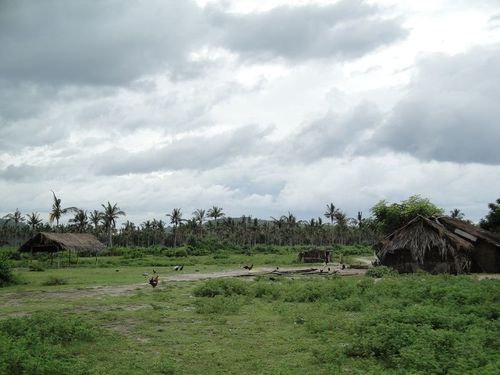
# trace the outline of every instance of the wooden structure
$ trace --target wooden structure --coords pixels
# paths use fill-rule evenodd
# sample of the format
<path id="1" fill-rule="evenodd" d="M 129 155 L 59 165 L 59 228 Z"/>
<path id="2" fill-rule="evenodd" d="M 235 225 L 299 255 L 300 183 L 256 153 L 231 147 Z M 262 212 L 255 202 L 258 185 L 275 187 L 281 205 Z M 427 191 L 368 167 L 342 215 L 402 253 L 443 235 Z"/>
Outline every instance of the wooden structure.
<path id="1" fill-rule="evenodd" d="M 331 255 L 332 257 L 331 251 L 325 250 L 311 249 L 309 250 L 301 251 L 298 256 L 299 257 L 299 261 L 306 263 L 314 263 L 327 262 L 331 262 Z"/>
<path id="2" fill-rule="evenodd" d="M 444 216 L 435 216 L 428 218 L 418 216 L 407 224 L 389 235 L 375 246 L 375 252 L 380 264 L 392 267 L 401 272 L 414 272 L 418 270 L 422 270 L 434 273 L 451 273 L 488 272 L 493 273 L 500 272 L 500 235 L 483 230 L 469 223 L 456 219 Z"/>
<path id="3" fill-rule="evenodd" d="M 90 234 L 82 233 L 62 233 L 40 232 L 23 244 L 19 249 L 20 252 L 29 252 L 31 253 L 46 252 L 51 254 L 51 260 L 53 254 L 58 252 L 68 250 L 68 257 L 70 260 L 71 252 L 76 253 L 77 257 L 82 254 L 87 255 L 95 255 L 97 260 L 97 255 L 105 249 L 105 245 L 98 241 L 96 237 Z"/>

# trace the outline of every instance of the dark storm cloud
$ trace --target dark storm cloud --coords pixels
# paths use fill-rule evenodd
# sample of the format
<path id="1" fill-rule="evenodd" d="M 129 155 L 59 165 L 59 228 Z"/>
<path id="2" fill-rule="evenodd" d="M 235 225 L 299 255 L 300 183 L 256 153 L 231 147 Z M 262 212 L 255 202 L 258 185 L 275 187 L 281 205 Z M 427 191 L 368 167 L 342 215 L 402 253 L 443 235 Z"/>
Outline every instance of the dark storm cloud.
<path id="1" fill-rule="evenodd" d="M 362 1 L 345 0 L 334 4 L 325 6 L 309 5 L 291 7 L 285 6 L 274 8 L 266 12 L 238 15 L 223 13 L 213 13 L 212 18 L 213 26 L 220 31 L 219 39 L 224 46 L 249 58 L 265 59 L 277 57 L 294 60 L 304 60 L 318 58 L 334 57 L 342 59 L 356 58 L 368 53 L 383 45 L 394 42 L 408 34 L 397 21 L 378 18 L 380 11 L 377 7 L 369 5 Z"/>
<path id="2" fill-rule="evenodd" d="M 134 153 L 127 153 L 123 150 L 114 150 L 102 155 L 98 155 L 99 160 L 94 167 L 98 175 L 121 175 L 133 173 L 147 173 L 157 171 L 183 170 L 187 169 L 196 170 L 205 170 L 230 162 L 236 158 L 243 157 L 260 152 L 266 147 L 266 142 L 262 139 L 271 131 L 271 127 L 261 130 L 252 124 L 225 133 L 208 136 L 189 136 L 155 149 Z"/>
<path id="3" fill-rule="evenodd" d="M 378 147 L 386 147 L 396 151 L 408 153 L 422 159 L 465 163 L 470 162 L 489 164 L 500 164 L 500 155 L 498 143 L 500 136 L 500 107 L 497 102 L 500 97 L 500 86 L 498 82 L 500 75 L 500 45 L 487 48 L 477 48 L 465 53 L 453 56 L 435 55 L 420 62 L 418 74 L 409 86 L 407 97 L 396 105 L 385 126 L 381 128 L 375 136 L 372 143 Z"/>
<path id="4" fill-rule="evenodd" d="M 311 162 L 325 157 L 340 156 L 345 154 L 349 147 L 353 147 L 363 136 L 365 131 L 372 129 L 380 123 L 382 116 L 378 109 L 375 105 L 368 102 L 363 102 L 348 112 L 340 114 L 336 113 L 329 113 L 324 117 L 313 122 L 304 128 L 297 134 L 293 135 L 286 143 L 291 145 L 289 153 L 303 161 Z"/>
<path id="5" fill-rule="evenodd" d="M 81 83 L 98 85 L 126 83 L 144 74 L 153 73 L 163 68 L 176 68 L 182 73 L 186 55 L 206 31 L 200 8 L 192 1 L 123 2 L 112 0 L 94 2 L 84 1 L 74 1 L 68 2 L 52 0 L 40 2 L 17 0 L 7 0 L 0 3 L 0 48 L 2 52 L 0 59 L 0 78 L 53 84 L 64 83 Z"/>
<path id="6" fill-rule="evenodd" d="M 169 71 L 174 78 L 196 75 L 203 68 L 202 64 L 187 61 L 188 53 L 204 45 L 221 46 L 244 55 L 279 56 L 291 59 L 304 59 L 333 56 L 345 58 L 358 57 L 384 44 L 392 42 L 406 34 L 396 21 L 376 18 L 380 10 L 361 1 L 344 1 L 328 6 L 307 5 L 296 7 L 279 7 L 266 12 L 241 15 L 230 14 L 216 7 L 201 8 L 195 2 L 187 0 L 135 2 L 125 2 L 110 0 L 96 2 L 79 0 L 67 2 L 52 0 L 45 1 L 5 0 L 0 3 L 0 79 L 15 81 L 27 81 L 53 85 L 66 84 L 123 85 L 145 75 Z"/>

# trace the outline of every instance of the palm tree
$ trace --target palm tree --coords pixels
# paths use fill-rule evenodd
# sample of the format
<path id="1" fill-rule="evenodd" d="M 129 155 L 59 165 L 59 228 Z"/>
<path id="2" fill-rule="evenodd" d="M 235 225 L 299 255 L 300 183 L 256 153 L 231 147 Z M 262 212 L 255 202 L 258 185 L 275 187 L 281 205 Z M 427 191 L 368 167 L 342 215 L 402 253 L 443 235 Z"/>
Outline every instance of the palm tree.
<path id="1" fill-rule="evenodd" d="M 52 190 L 54 202 L 52 206 L 52 209 L 49 215 L 49 222 L 52 224 L 55 219 L 56 221 L 56 227 L 60 226 L 59 225 L 59 221 L 62 216 L 63 215 L 69 212 L 79 210 L 75 207 L 71 207 L 63 208 L 61 206 L 61 199 L 56 197 L 55 193 Z"/>
<path id="2" fill-rule="evenodd" d="M 170 217 L 170 223 L 174 226 L 173 230 L 174 236 L 174 248 L 176 247 L 177 239 L 177 228 L 182 222 L 182 213 L 180 208 L 174 208 L 171 213 L 166 215 Z"/>
<path id="3" fill-rule="evenodd" d="M 450 211 L 450 217 L 453 218 L 460 220 L 463 220 L 465 216 L 463 212 L 459 209 L 456 208 Z"/>
<path id="4" fill-rule="evenodd" d="M 332 226 L 332 245 L 334 242 L 334 236 L 333 225 L 335 218 L 335 216 L 338 210 L 337 209 L 332 202 L 331 204 L 327 204 L 327 209 L 325 213 L 324 214 L 325 217 L 329 218 Z"/>
<path id="5" fill-rule="evenodd" d="M 73 218 L 69 220 L 69 222 L 75 224 L 75 226 L 80 233 L 84 232 L 88 224 L 88 219 L 87 212 L 86 210 L 78 209 L 75 214 Z"/>
<path id="6" fill-rule="evenodd" d="M 92 210 L 94 211 L 90 212 L 89 217 L 90 222 L 94 225 L 94 231 L 97 232 L 100 221 L 101 222 L 103 214 L 100 211 L 96 210 Z"/>
<path id="7" fill-rule="evenodd" d="M 31 231 L 34 232 L 35 230 L 43 221 L 40 217 L 38 213 L 34 212 L 31 212 L 33 213 L 27 215 L 27 224 L 31 226 Z"/>
<path id="8" fill-rule="evenodd" d="M 224 217 L 226 215 L 222 212 L 223 208 L 221 207 L 214 206 L 208 210 L 208 217 L 210 217 L 214 219 L 215 220 L 215 224 L 217 227 L 217 219 L 220 218 Z"/>
<path id="9" fill-rule="evenodd" d="M 198 225 L 199 225 L 200 231 L 200 236 L 202 235 L 203 231 L 203 223 L 205 219 L 205 217 L 206 211 L 203 209 L 196 209 L 193 213 L 193 218 Z"/>
<path id="10" fill-rule="evenodd" d="M 119 208 L 116 203 L 112 206 L 108 200 L 107 205 L 102 204 L 104 211 L 102 214 L 102 220 L 106 229 L 108 230 L 109 246 L 112 247 L 112 232 L 116 225 L 116 219 L 121 215 L 125 216 L 127 214 Z"/>
<path id="11" fill-rule="evenodd" d="M 17 245 L 18 239 L 18 231 L 19 224 L 20 224 L 25 221 L 25 219 L 19 210 L 17 207 L 14 213 L 9 213 L 2 218 L 6 220 L 5 221 L 4 225 L 8 224 L 9 222 L 13 222 L 14 224 L 14 236 L 15 242 Z"/>

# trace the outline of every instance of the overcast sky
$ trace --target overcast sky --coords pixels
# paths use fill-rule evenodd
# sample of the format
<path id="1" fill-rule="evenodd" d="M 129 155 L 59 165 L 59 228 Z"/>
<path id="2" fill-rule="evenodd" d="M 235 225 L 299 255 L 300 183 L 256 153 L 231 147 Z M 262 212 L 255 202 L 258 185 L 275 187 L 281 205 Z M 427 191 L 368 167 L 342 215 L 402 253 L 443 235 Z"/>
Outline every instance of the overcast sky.
<path id="1" fill-rule="evenodd" d="M 303 219 L 321 216 L 330 201 L 353 217 L 359 209 L 366 214 L 379 199 L 396 202 L 418 193 L 447 210 L 459 208 L 475 222 L 487 213 L 487 203 L 500 197 L 500 0 L 262 1 L 200 1 L 188 0 L 126 1 L 0 0 L 0 215 L 19 209 L 24 213 L 38 211 L 47 219 L 53 189 L 65 205 L 99 210 L 101 203 L 117 203 L 135 223 L 154 218 L 167 220 L 164 214 L 179 206 L 187 218 L 194 209 L 221 205 L 228 216 L 250 215 L 265 218 L 291 212 Z"/>

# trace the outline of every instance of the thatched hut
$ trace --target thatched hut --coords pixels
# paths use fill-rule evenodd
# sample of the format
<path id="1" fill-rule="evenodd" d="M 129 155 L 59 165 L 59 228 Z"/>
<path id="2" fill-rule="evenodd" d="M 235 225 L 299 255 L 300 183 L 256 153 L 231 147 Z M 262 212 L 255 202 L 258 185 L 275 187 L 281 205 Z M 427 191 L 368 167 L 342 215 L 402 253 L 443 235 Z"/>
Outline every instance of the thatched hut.
<path id="1" fill-rule="evenodd" d="M 314 249 L 310 249 L 310 250 L 301 251 L 298 256 L 299 257 L 299 261 L 301 261 L 305 263 L 314 263 L 327 262 L 331 262 L 331 251 L 325 250 Z"/>
<path id="2" fill-rule="evenodd" d="M 427 218 L 418 216 L 401 228 L 392 233 L 375 246 L 375 253 L 381 264 L 392 267 L 401 272 L 414 272 L 420 269 L 434 273 L 500 272 L 500 236 L 480 229 L 471 224 L 445 216 Z"/>
<path id="3" fill-rule="evenodd" d="M 30 239 L 19 248 L 19 252 L 30 252 L 34 253 L 41 252 L 46 252 L 53 253 L 65 250 L 79 254 L 96 254 L 96 255 L 105 249 L 105 245 L 98 241 L 96 237 L 90 234 L 80 233 L 60 233 L 40 232 Z"/>

